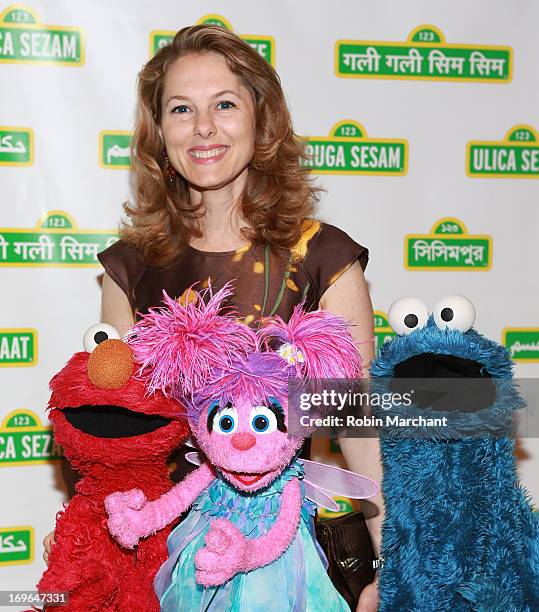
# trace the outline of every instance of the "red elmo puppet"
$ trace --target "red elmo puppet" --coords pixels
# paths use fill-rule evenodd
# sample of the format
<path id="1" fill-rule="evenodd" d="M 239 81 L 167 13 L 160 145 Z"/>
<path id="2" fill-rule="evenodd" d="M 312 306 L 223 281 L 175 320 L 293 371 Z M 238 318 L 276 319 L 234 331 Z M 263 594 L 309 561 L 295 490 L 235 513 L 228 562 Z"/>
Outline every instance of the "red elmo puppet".
<path id="1" fill-rule="evenodd" d="M 122 549 L 107 531 L 104 497 L 113 492 L 138 487 L 150 499 L 157 499 L 171 487 L 167 464 L 168 455 L 190 434 L 183 408 L 175 401 L 166 398 L 158 392 L 148 398 L 143 381 L 133 377 L 135 364 L 131 350 L 111 326 L 101 324 L 89 329 L 85 337 L 86 352 L 76 353 L 62 370 L 51 379 L 50 419 L 53 423 L 55 439 L 81 477 L 76 486 L 76 493 L 65 510 L 58 512 L 55 533 L 55 542 L 49 557 L 49 565 L 38 585 L 39 592 L 65 592 L 69 594 L 69 604 L 46 608 L 60 612 L 110 612 L 159 611 L 159 604 L 153 589 L 153 577 L 167 557 L 166 541 L 169 530 L 161 531 L 140 544 L 136 551 Z"/>

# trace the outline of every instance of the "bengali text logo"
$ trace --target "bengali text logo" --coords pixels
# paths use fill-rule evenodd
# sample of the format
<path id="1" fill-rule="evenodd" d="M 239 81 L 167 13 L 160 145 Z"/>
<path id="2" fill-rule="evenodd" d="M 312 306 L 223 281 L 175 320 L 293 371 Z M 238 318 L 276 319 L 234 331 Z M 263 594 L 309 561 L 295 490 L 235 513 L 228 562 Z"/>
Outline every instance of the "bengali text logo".
<path id="1" fill-rule="evenodd" d="M 414 234 L 405 236 L 404 257 L 404 267 L 409 270 L 468 271 L 486 271 L 490 269 L 492 264 L 492 238 L 488 235 L 473 235 L 469 234 L 463 222 L 455 218 L 448 217 L 440 220 L 434 224 L 430 234 Z"/>
<path id="2" fill-rule="evenodd" d="M 503 46 L 460 44 L 449 44 L 445 42 L 445 36 L 437 27 L 430 25 L 422 25 L 412 31 L 405 42 L 368 41 L 354 40 L 337 40 L 335 46 L 335 72 L 338 77 L 353 78 L 419 79 L 425 80 L 452 81 L 495 82 L 499 83 L 510 82 L 512 75 L 512 48 Z"/>

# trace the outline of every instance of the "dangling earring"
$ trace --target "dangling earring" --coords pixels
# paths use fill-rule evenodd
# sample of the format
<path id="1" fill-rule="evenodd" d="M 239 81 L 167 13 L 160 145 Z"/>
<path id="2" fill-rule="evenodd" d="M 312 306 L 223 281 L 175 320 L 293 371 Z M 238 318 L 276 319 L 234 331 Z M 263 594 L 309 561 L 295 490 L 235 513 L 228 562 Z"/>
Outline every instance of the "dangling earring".
<path id="1" fill-rule="evenodd" d="M 169 183 L 173 183 L 175 181 L 177 173 L 176 171 L 170 163 L 165 147 L 162 152 L 162 156 L 163 156 L 165 161 L 165 165 L 163 171 L 165 178 Z"/>

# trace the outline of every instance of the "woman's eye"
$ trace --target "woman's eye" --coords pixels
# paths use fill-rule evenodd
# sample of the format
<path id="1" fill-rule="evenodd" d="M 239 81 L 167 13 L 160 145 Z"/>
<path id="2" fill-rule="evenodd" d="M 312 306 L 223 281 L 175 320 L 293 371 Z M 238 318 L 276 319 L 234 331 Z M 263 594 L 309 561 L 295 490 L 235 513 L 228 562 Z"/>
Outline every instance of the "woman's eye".
<path id="1" fill-rule="evenodd" d="M 277 428 L 277 420 L 275 415 L 272 410 L 271 410 L 265 406 L 256 406 L 251 410 L 250 419 L 250 427 L 252 431 L 258 434 L 268 434 L 274 432 Z"/>
<path id="2" fill-rule="evenodd" d="M 221 107 L 221 110 L 228 110 L 233 108 L 237 105 L 230 101 L 223 101 L 218 103 L 218 107 Z"/>
<path id="3" fill-rule="evenodd" d="M 238 417 L 235 408 L 225 408 L 224 410 L 216 414 L 213 421 L 213 431 L 223 434 L 231 434 L 236 431 L 238 423 Z"/>
<path id="4" fill-rule="evenodd" d="M 187 106 L 185 105 L 178 105 L 171 110 L 172 113 L 180 114 L 184 114 L 189 110 Z"/>

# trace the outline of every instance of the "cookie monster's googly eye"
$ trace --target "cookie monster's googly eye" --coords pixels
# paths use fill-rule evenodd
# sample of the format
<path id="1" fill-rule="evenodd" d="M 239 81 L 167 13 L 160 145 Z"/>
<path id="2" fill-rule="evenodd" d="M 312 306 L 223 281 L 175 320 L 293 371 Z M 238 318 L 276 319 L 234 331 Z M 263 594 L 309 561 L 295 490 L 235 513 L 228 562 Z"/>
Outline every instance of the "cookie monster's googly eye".
<path id="1" fill-rule="evenodd" d="M 475 322 L 476 314 L 475 308 L 468 298 L 457 294 L 446 296 L 437 302 L 433 312 L 434 321 L 440 330 L 451 329 L 458 330 L 464 333 L 470 329 Z"/>
<path id="2" fill-rule="evenodd" d="M 249 420 L 249 424 L 252 431 L 257 434 L 268 434 L 274 432 L 278 427 L 277 418 L 273 411 L 269 408 L 265 406 L 254 406 L 251 411 Z"/>
<path id="3" fill-rule="evenodd" d="M 109 339 L 121 339 L 119 332 L 111 325 L 104 323 L 99 323 L 92 326 L 85 332 L 83 339 L 83 346 L 85 351 L 91 353 L 102 342 Z"/>
<path id="4" fill-rule="evenodd" d="M 214 417 L 212 430 L 218 433 L 225 434 L 232 434 L 237 430 L 238 424 L 238 416 L 235 408 L 227 408 L 217 413 Z"/>
<path id="5" fill-rule="evenodd" d="M 399 335 L 407 335 L 418 329 L 422 328 L 426 325 L 429 315 L 427 307 L 423 303 L 417 299 L 412 297 L 403 297 L 396 300 L 390 307 L 388 313 L 388 317 L 389 323 L 395 332 Z"/>

